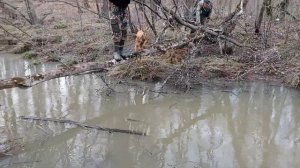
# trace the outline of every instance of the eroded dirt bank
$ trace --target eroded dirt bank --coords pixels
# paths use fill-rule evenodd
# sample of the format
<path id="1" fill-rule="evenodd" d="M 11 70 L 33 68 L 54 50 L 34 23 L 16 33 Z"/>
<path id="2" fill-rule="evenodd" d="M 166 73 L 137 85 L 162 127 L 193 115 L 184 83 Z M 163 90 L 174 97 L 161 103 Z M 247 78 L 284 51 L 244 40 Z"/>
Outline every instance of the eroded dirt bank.
<path id="1" fill-rule="evenodd" d="M 131 59 L 127 61 L 108 68 L 108 75 L 115 78 L 139 80 L 144 81 L 163 81 L 170 84 L 188 88 L 204 80 L 220 79 L 229 81 L 262 79 L 268 81 L 277 81 L 296 88 L 300 87 L 299 51 L 300 49 L 299 38 L 299 23 L 288 19 L 284 22 L 272 22 L 268 23 L 269 28 L 263 34 L 254 34 L 254 20 L 252 16 L 246 14 L 244 19 L 240 21 L 239 25 L 232 33 L 232 37 L 252 48 L 244 47 L 237 47 L 231 44 L 230 51 L 226 51 L 221 54 L 218 43 L 212 42 L 204 38 L 199 40 L 194 44 L 198 52 L 191 58 L 189 55 L 191 49 L 187 47 L 172 49 L 162 52 L 151 52 L 135 59 Z M 44 62 L 59 62 L 62 66 L 67 67 L 81 63 L 92 62 L 104 63 L 112 58 L 112 47 L 110 26 L 108 20 L 99 17 L 85 10 L 84 13 L 78 14 L 77 10 L 68 11 L 69 5 L 61 3 L 42 3 L 37 6 L 37 13 L 43 13 L 48 9 L 52 9 L 52 14 L 45 19 L 43 25 L 29 26 L 23 22 L 14 23 L 21 26 L 24 32 L 7 25 L 7 29 L 19 39 L 16 39 L 6 34 L 1 34 L 1 51 L 23 54 L 25 59 L 34 59 L 33 64 L 38 64 Z M 194 37 L 189 34 L 189 30 L 183 30 L 182 27 L 167 29 L 161 37 L 162 41 L 155 44 L 155 39 L 149 28 L 148 33 L 151 42 L 145 50 L 150 51 L 155 50 L 157 46 L 163 46 L 167 44 L 174 44 L 186 37 Z M 132 52 L 134 44 L 134 35 L 130 33 L 126 46 L 128 53 Z M 223 19 L 215 16 L 211 20 L 209 26 L 214 27 Z M 158 31 L 159 25 L 164 22 L 158 22 Z"/>

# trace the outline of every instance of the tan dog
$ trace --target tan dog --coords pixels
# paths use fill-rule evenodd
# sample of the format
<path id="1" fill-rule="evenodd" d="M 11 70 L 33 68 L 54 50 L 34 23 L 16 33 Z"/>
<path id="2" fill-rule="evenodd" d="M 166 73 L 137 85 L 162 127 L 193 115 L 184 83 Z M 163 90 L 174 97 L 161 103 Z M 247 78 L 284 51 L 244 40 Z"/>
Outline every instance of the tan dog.
<path id="1" fill-rule="evenodd" d="M 135 42 L 135 52 L 139 52 L 144 49 L 146 45 L 148 42 L 148 38 L 146 34 L 143 30 L 139 30 L 136 35 Z"/>

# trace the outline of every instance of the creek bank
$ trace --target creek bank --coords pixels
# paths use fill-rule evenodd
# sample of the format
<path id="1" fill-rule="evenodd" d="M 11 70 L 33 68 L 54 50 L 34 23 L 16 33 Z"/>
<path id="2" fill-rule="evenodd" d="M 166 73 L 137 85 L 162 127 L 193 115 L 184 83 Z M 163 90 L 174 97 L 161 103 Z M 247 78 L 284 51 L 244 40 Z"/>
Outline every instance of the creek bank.
<path id="1" fill-rule="evenodd" d="M 265 39 L 264 35 L 255 35 L 253 28 L 245 23 L 254 23 L 253 19 L 246 17 L 242 23 L 245 27 L 236 29 L 232 34 L 233 38 L 243 41 L 254 49 L 231 46 L 233 52 L 225 52 L 221 54 L 218 43 L 212 43 L 202 38 L 195 43 L 198 51 L 192 59 L 189 55 L 190 48 L 187 46 L 162 52 L 157 52 L 151 55 L 145 55 L 141 58 L 134 59 L 109 67 L 107 75 L 115 79 L 127 79 L 140 81 L 153 82 L 162 81 L 166 83 L 184 88 L 189 88 L 203 80 L 207 81 L 216 79 L 228 81 L 252 81 L 257 80 L 274 81 L 278 81 L 288 86 L 296 88 L 300 88 L 300 63 L 299 59 L 300 53 L 300 38 L 297 34 L 297 23 L 286 21 L 286 23 L 273 24 L 270 31 L 273 33 L 271 39 Z M 57 62 L 71 71 L 74 66 L 79 66 L 89 63 L 96 63 L 103 64 L 112 58 L 113 46 L 111 40 L 111 34 L 109 26 L 106 20 L 95 21 L 95 16 L 91 17 L 85 12 L 86 22 L 83 26 L 79 20 L 69 22 L 62 20 L 54 20 L 49 23 L 42 26 L 25 26 L 24 29 L 30 36 L 21 33 L 16 31 L 10 31 L 18 37 L 22 37 L 22 42 L 9 37 L 1 44 L 3 50 L 22 54 L 24 58 L 36 60 L 34 64 L 50 62 Z M 156 45 L 173 44 L 187 36 L 187 32 L 180 32 L 168 29 L 161 38 L 162 40 L 161 44 L 157 44 L 149 45 L 147 50 L 152 50 Z M 134 35 L 130 33 L 125 47 L 132 51 L 134 44 Z M 291 32 L 287 37 L 284 29 L 285 25 L 289 23 L 289 31 Z M 153 35 L 149 33 L 150 39 L 154 40 Z M 217 21 L 211 21 L 217 23 Z"/>

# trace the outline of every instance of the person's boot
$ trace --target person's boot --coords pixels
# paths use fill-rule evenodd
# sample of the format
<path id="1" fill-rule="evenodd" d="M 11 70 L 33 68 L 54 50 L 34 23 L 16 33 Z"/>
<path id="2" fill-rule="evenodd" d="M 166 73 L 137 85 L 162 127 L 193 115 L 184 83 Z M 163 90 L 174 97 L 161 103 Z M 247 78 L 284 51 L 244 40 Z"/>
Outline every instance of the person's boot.
<path id="1" fill-rule="evenodd" d="M 120 50 L 120 43 L 119 42 L 115 42 L 114 45 L 114 51 L 113 56 L 115 60 L 115 61 L 119 62 L 120 61 L 124 58 L 121 57 Z"/>
<path id="2" fill-rule="evenodd" d="M 120 44 L 119 51 L 119 53 L 122 58 L 122 59 L 127 60 L 127 57 L 124 55 L 123 50 L 125 42 L 125 40 L 121 40 L 119 44 Z"/>

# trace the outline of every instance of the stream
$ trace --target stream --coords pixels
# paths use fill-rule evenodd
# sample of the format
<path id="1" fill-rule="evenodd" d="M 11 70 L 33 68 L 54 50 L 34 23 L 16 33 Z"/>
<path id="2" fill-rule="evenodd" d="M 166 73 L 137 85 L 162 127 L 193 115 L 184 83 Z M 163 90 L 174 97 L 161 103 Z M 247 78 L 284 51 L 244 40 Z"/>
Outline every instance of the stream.
<path id="1" fill-rule="evenodd" d="M 14 140 L 21 144 L 21 149 L 11 155 L 0 157 L 0 167 L 27 168 L 52 168 L 56 167 L 69 168 L 193 168 L 229 168 L 238 167 L 243 168 L 266 167 L 279 168 L 286 167 L 295 168 L 300 166 L 300 92 L 280 86 L 272 86 L 262 82 L 235 84 L 225 88 L 213 85 L 209 86 L 204 85 L 187 93 L 177 93 L 167 88 L 161 90 L 162 85 L 158 83 L 154 84 L 119 82 L 114 82 L 107 80 L 99 74 L 76 76 L 55 79 L 27 89 L 21 89 L 17 88 L 0 90 L 0 138 Z M 0 79 L 46 72 L 48 70 L 56 68 L 58 64 L 48 64 L 34 65 L 29 61 L 24 60 L 17 56 L 0 53 Z M 96 130 L 79 128 L 73 125 L 39 121 L 28 121 L 19 119 L 18 116 L 31 116 L 43 118 L 69 119 L 90 125 L 95 125 L 105 127 L 146 132 L 148 136 L 142 136 L 119 133 L 112 133 Z"/>

